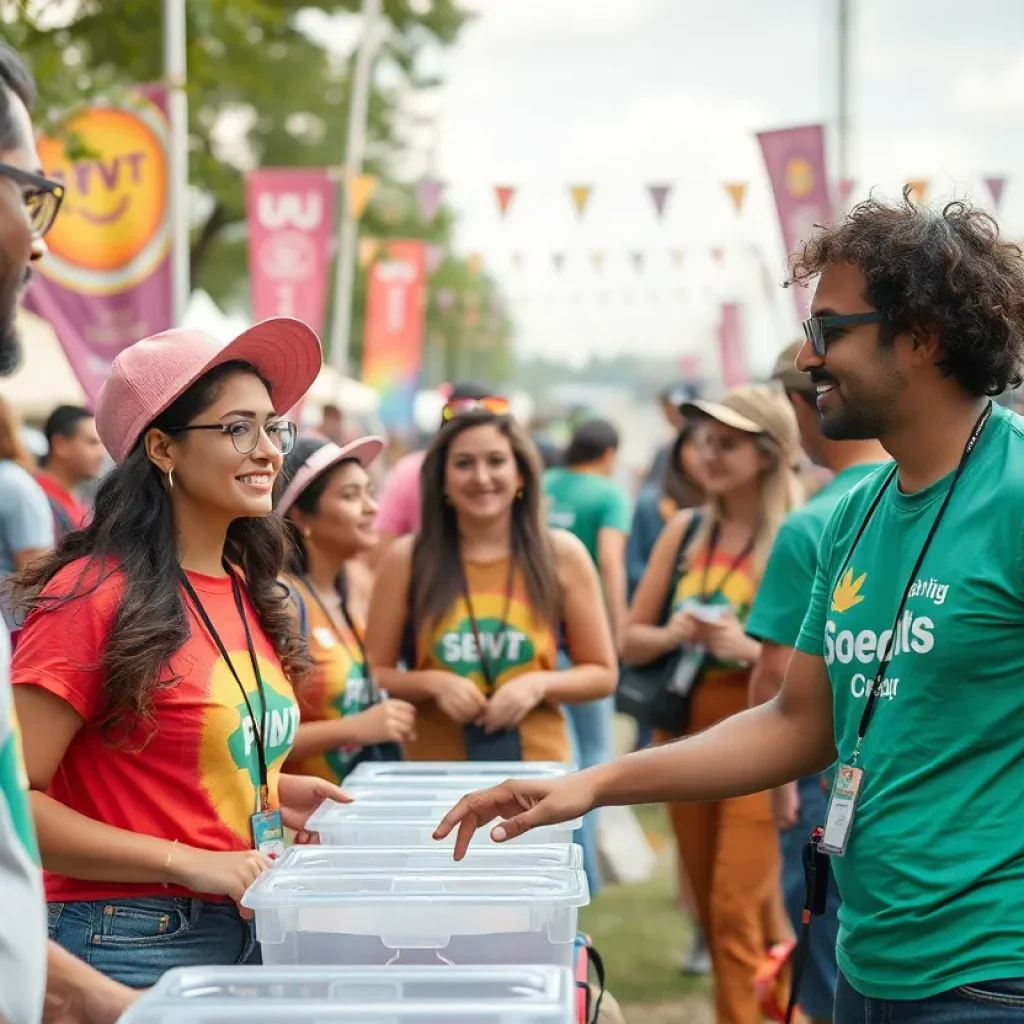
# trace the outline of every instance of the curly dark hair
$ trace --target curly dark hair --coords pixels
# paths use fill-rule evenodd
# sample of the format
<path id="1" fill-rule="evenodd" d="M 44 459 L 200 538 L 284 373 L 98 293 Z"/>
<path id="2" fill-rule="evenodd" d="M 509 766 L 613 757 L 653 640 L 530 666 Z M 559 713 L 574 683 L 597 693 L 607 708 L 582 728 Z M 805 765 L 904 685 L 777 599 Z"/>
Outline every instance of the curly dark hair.
<path id="1" fill-rule="evenodd" d="M 904 188 L 902 202 L 889 202 L 873 197 L 855 206 L 839 224 L 818 230 L 790 260 L 791 283 L 805 285 L 833 264 L 850 263 L 866 277 L 865 300 L 885 316 L 885 340 L 917 324 L 935 324 L 940 329 L 943 356 L 940 367 L 972 395 L 996 395 L 1021 384 L 1024 358 L 1024 256 L 1021 247 L 1000 237 L 998 224 L 991 215 L 963 201 L 950 202 L 939 211 L 911 202 L 911 186 Z"/>
<path id="2" fill-rule="evenodd" d="M 114 573 L 123 576 L 124 590 L 100 665 L 105 678 L 104 728 L 123 741 L 133 735 L 136 727 L 150 725 L 154 690 L 174 686 L 181 678 L 168 675 L 167 663 L 189 640 L 190 628 L 178 575 L 178 556 L 171 507 L 161 473 L 146 455 L 142 434 L 129 455 L 102 480 L 97 493 L 93 517 L 85 529 L 69 532 L 50 555 L 26 568 L 12 582 L 19 607 L 44 611 L 86 597 Z M 249 597 L 293 687 L 302 685 L 313 665 L 289 608 L 287 590 L 278 580 L 285 554 L 284 527 L 278 515 L 236 519 L 228 528 L 224 557 L 243 572 Z M 216 401 L 227 377 L 238 372 L 258 373 L 249 363 L 227 362 L 204 375 L 146 428 L 166 429 L 187 424 Z M 66 565 L 85 559 L 76 579 L 60 593 L 42 591 Z"/>

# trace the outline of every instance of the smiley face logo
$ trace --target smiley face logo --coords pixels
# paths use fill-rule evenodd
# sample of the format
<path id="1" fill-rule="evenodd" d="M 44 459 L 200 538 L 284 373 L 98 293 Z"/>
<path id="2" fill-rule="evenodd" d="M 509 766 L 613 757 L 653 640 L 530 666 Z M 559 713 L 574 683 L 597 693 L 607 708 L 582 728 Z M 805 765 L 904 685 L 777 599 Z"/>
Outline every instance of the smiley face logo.
<path id="1" fill-rule="evenodd" d="M 71 157 L 66 139 L 43 138 L 38 147 L 45 173 L 66 185 L 66 195 L 61 214 L 47 238 L 49 257 L 42 271 L 65 287 L 100 295 L 122 290 L 147 277 L 165 257 L 169 246 L 169 194 L 166 116 L 152 103 L 141 99 L 129 109 L 98 107 L 87 110 L 73 120 L 68 129 L 86 155 Z"/>
<path id="2" fill-rule="evenodd" d="M 788 161 L 785 168 L 784 177 L 786 188 L 791 197 L 798 199 L 806 198 L 815 187 L 815 170 L 809 161 L 801 157 L 794 157 Z"/>

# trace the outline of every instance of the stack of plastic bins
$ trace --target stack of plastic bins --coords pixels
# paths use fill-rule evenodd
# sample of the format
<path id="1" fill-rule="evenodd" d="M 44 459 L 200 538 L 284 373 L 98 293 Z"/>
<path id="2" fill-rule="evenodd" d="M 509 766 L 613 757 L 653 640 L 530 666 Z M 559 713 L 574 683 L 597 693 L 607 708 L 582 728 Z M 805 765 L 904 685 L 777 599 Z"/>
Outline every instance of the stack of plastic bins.
<path id="1" fill-rule="evenodd" d="M 444 789 L 464 787 L 468 790 L 497 784 L 509 778 L 556 778 L 573 771 L 573 765 L 559 762 L 478 762 L 362 762 L 347 776 L 346 785 L 380 784 L 404 788 L 433 787 Z"/>
<path id="2" fill-rule="evenodd" d="M 574 982 L 568 970 L 540 967 L 432 969 L 393 967 L 384 971 L 355 968 L 278 968 L 222 967 L 177 969 L 169 972 L 121 1019 L 123 1024 L 308 1024 L 529 1024 L 571 1024 L 574 1020 Z"/>
<path id="3" fill-rule="evenodd" d="M 448 965 L 542 965 L 572 968 L 578 909 L 590 901 L 585 875 L 578 867 L 557 866 L 557 854 L 541 847 L 492 848 L 454 865 L 444 849 L 405 851 L 410 866 L 401 868 L 403 851 L 355 851 L 350 848 L 292 850 L 247 890 L 242 903 L 253 912 L 264 965 Z M 568 846 L 564 855 L 566 864 L 576 864 L 577 852 Z M 376 866 L 366 866 L 371 857 L 379 858 Z"/>

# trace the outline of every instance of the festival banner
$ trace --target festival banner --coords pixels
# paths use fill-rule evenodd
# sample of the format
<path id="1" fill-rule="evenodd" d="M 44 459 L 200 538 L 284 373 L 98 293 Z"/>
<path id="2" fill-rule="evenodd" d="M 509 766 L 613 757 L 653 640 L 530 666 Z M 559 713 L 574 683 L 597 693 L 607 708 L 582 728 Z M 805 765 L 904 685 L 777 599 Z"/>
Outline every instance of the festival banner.
<path id="1" fill-rule="evenodd" d="M 416 199 L 420 219 L 427 223 L 433 222 L 441 203 L 446 184 L 438 180 L 430 178 L 424 178 L 417 182 L 415 189 Z"/>
<path id="2" fill-rule="evenodd" d="M 250 172 L 244 177 L 249 235 L 249 266 L 253 316 L 257 321 L 276 316 L 294 317 L 308 323 L 317 334 L 322 332 L 324 324 L 332 231 L 334 223 L 335 185 L 326 169 L 263 168 Z"/>
<path id="3" fill-rule="evenodd" d="M 421 372 L 425 329 L 426 271 L 426 245 L 417 239 L 388 241 L 369 274 L 367 290 L 366 324 L 363 351 L 362 380 L 380 393 L 380 416 L 385 426 L 393 430 L 410 431 L 414 428 L 413 404 Z"/>
<path id="4" fill-rule="evenodd" d="M 728 389 L 747 382 L 749 378 L 746 362 L 746 355 L 741 330 L 740 306 L 735 303 L 723 303 L 719 328 L 719 351 L 723 384 Z"/>
<path id="5" fill-rule="evenodd" d="M 508 212 L 511 203 L 517 190 L 514 186 L 500 185 L 495 185 L 494 189 L 499 211 L 499 215 L 503 220 Z"/>
<path id="6" fill-rule="evenodd" d="M 169 128 L 164 89 L 141 88 L 123 105 L 98 105 L 83 110 L 67 125 L 90 157 L 73 160 L 66 149 L 65 138 L 41 138 L 38 147 L 44 173 L 65 185 L 63 210 L 46 238 L 49 256 L 37 265 L 25 300 L 28 307 L 51 324 L 90 405 L 94 402 L 113 359 L 130 343 L 173 326 L 172 272 L 169 258 L 171 239 Z"/>
<path id="7" fill-rule="evenodd" d="M 652 184 L 647 186 L 651 198 L 655 208 L 656 216 L 659 221 L 663 219 L 668 199 L 672 190 L 672 186 L 667 184 Z"/>
<path id="8" fill-rule="evenodd" d="M 758 137 L 774 196 L 786 252 L 791 255 L 813 232 L 816 226 L 828 224 L 832 215 L 825 164 L 824 127 L 819 124 L 759 133 Z M 806 287 L 793 287 L 792 291 L 798 319 L 805 319 L 809 314 L 811 292 Z"/>
<path id="9" fill-rule="evenodd" d="M 735 210 L 737 214 L 741 214 L 747 190 L 747 182 L 726 182 L 723 187 L 733 204 Z"/>
<path id="10" fill-rule="evenodd" d="M 1006 182 L 1006 177 L 988 177 L 984 179 L 986 186 L 991 194 L 994 211 L 998 213 L 1001 205 L 1002 197 Z"/>
<path id="11" fill-rule="evenodd" d="M 575 185 L 570 187 L 570 192 L 573 204 L 578 218 L 582 219 L 590 200 L 593 190 L 592 186 L 586 185 Z"/>

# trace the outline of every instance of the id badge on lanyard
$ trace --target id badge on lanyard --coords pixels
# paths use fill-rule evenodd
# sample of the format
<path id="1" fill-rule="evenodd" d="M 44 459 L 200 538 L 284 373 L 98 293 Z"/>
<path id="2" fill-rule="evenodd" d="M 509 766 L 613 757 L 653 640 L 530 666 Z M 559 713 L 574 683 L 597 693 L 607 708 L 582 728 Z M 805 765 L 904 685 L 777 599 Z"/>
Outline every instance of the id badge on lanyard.
<path id="1" fill-rule="evenodd" d="M 819 850 L 832 856 L 844 856 L 846 851 L 852 829 L 863 781 L 863 770 L 851 764 L 839 764 L 829 803 L 824 830 L 824 834 L 819 844 Z"/>

